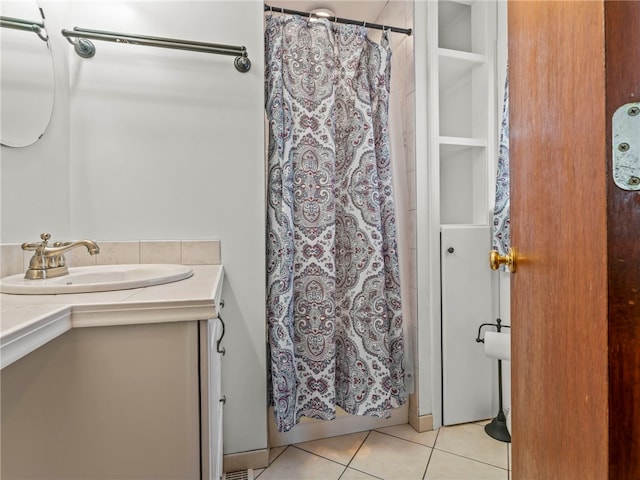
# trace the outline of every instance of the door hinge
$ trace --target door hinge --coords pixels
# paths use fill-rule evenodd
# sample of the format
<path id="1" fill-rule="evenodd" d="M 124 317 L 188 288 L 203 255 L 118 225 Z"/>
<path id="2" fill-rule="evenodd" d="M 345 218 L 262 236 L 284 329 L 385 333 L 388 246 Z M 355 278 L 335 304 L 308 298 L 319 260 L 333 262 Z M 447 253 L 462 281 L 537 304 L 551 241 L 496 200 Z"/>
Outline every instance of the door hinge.
<path id="1" fill-rule="evenodd" d="M 640 191 L 640 101 L 623 105 L 617 109 L 613 116 L 612 123 L 613 178 L 616 185 L 622 189 L 632 191 Z"/>

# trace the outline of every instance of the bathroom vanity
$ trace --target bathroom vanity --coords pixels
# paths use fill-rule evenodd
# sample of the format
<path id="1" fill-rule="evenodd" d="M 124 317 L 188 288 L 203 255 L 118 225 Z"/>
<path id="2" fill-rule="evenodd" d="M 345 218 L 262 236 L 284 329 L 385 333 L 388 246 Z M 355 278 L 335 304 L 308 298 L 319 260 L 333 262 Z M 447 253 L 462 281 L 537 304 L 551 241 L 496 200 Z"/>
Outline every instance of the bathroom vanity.
<path id="1" fill-rule="evenodd" d="M 220 362 L 219 341 L 224 331 L 219 315 L 223 277 L 222 265 L 193 266 L 194 276 L 178 282 L 138 289 L 65 295 L 2 295 L 2 327 L 0 332 L 2 451 L 1 466 L 3 478 L 93 478 L 219 479 L 222 472 L 222 396 L 220 390 Z"/>

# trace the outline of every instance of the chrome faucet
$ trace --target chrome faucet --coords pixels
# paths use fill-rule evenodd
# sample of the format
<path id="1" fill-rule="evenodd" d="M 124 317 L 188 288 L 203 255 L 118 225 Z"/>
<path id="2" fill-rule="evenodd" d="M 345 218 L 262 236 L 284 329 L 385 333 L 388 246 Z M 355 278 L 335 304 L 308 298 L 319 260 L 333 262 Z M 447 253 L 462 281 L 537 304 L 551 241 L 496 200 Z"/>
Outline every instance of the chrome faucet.
<path id="1" fill-rule="evenodd" d="M 51 236 L 49 233 L 41 233 L 42 242 L 38 243 L 22 243 L 21 248 L 26 251 L 35 251 L 25 275 L 25 279 L 39 279 L 52 278 L 68 274 L 68 270 L 65 257 L 64 252 L 80 246 L 85 246 L 91 256 L 100 252 L 98 245 L 93 240 L 83 240 L 72 242 L 54 242 L 53 246 L 48 246 L 48 241 Z"/>

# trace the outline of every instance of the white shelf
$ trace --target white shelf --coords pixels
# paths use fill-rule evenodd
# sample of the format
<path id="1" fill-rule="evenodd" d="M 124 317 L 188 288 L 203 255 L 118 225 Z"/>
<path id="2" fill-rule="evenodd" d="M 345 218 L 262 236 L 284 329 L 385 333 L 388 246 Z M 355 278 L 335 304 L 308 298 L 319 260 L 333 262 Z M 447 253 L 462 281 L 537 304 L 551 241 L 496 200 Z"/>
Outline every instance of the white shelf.
<path id="1" fill-rule="evenodd" d="M 468 83 L 478 69 L 486 65 L 488 59 L 483 55 L 470 53 L 443 49 L 439 49 L 438 59 L 439 77 L 439 85 L 440 93 L 444 94 L 449 91 L 459 88 L 460 83 Z"/>
<path id="2" fill-rule="evenodd" d="M 483 54 L 476 53 L 460 50 L 444 48 L 438 48 L 438 54 L 440 58 L 448 58 L 458 60 L 462 62 L 475 63 L 483 63 L 487 61 L 487 56 Z"/>
<path id="3" fill-rule="evenodd" d="M 465 137 L 440 136 L 438 140 L 440 145 L 462 146 L 473 147 L 487 147 L 487 141 L 484 139 Z"/>

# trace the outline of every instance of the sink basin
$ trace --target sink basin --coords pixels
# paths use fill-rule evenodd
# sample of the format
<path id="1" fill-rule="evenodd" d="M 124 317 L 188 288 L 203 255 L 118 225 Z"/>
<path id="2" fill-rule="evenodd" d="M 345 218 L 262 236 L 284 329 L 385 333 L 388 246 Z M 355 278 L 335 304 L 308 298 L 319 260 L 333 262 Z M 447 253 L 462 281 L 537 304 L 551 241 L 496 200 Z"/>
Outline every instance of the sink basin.
<path id="1" fill-rule="evenodd" d="M 130 289 L 158 285 L 182 280 L 193 276 L 193 271 L 190 267 L 174 264 L 130 264 L 126 265 L 101 265 L 69 268 L 69 274 L 55 278 L 31 280 L 24 278 L 24 274 L 13 275 L 0 279 L 0 292 L 10 294 L 25 294 L 40 295 L 97 292 Z"/>

